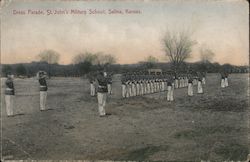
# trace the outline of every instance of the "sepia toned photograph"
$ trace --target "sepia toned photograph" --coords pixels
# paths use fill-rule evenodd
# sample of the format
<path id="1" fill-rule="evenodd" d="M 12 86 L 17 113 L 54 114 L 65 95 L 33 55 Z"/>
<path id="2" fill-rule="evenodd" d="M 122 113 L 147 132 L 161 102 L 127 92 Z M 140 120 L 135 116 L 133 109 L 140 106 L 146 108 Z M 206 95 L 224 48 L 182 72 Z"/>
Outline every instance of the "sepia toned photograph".
<path id="1" fill-rule="evenodd" d="M 123 161 L 195 161 L 199 162 L 216 161 L 250 162 L 250 158 L 249 51 L 249 2 L 245 0 L 89 0 L 1 0 L 1 60 L 1 95 L 0 99 L 1 107 L 1 161 L 18 162 L 37 162 Z"/>

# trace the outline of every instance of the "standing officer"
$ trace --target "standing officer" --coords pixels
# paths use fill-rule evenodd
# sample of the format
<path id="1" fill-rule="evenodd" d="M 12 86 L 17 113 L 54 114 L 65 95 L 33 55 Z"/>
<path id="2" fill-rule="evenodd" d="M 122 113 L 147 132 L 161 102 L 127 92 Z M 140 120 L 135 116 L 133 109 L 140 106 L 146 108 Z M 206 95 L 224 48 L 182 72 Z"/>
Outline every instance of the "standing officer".
<path id="1" fill-rule="evenodd" d="M 185 83 L 184 86 L 187 87 L 188 85 L 188 76 L 186 74 L 185 78 L 185 82 L 184 80 Z"/>
<path id="2" fill-rule="evenodd" d="M 174 81 L 173 76 L 169 76 L 168 78 L 167 85 L 167 91 L 168 89 L 167 96 L 167 101 L 173 101 L 173 97 L 174 85 Z"/>
<path id="3" fill-rule="evenodd" d="M 129 98 L 131 93 L 130 90 L 131 92 L 130 83 L 130 77 L 128 74 L 126 77 L 126 98 Z"/>
<path id="4" fill-rule="evenodd" d="M 125 98 L 126 96 L 126 76 L 123 74 L 121 78 L 122 88 L 122 98 Z"/>
<path id="5" fill-rule="evenodd" d="M 205 86 L 206 82 L 206 73 L 204 71 L 202 74 L 202 84 L 204 84 Z"/>
<path id="6" fill-rule="evenodd" d="M 6 87 L 5 92 L 5 97 L 6 109 L 7 115 L 8 117 L 13 116 L 14 116 L 14 102 L 15 92 L 13 80 L 13 74 L 12 76 L 9 72 L 9 74 L 7 74 L 7 79 L 5 83 Z"/>
<path id="7" fill-rule="evenodd" d="M 225 88 L 225 74 L 223 73 L 221 73 L 221 88 Z"/>
<path id="8" fill-rule="evenodd" d="M 136 75 L 136 96 L 139 96 L 140 94 L 140 80 L 139 82 L 140 77 L 138 73 Z"/>
<path id="9" fill-rule="evenodd" d="M 90 84 L 90 94 L 91 96 L 95 96 L 95 79 L 93 75 L 94 74 L 90 74 L 89 78 Z"/>
<path id="10" fill-rule="evenodd" d="M 191 75 L 189 75 L 188 78 L 188 96 L 193 96 L 193 79 Z"/>
<path id="11" fill-rule="evenodd" d="M 112 94 L 112 76 L 110 73 L 107 78 L 107 84 L 108 90 L 108 94 Z"/>
<path id="12" fill-rule="evenodd" d="M 202 94 L 203 93 L 202 82 L 202 75 L 200 74 L 198 74 L 198 79 L 197 92 L 198 94 Z"/>
<path id="13" fill-rule="evenodd" d="M 228 85 L 228 73 L 225 72 L 224 76 L 225 74 L 225 87 L 228 87 L 229 83 Z"/>
<path id="14" fill-rule="evenodd" d="M 136 84 L 134 71 L 131 76 L 132 78 L 131 82 L 132 84 L 131 83 L 132 96 L 135 96 L 136 94 Z"/>
<path id="15" fill-rule="evenodd" d="M 102 117 L 106 115 L 105 108 L 107 96 L 108 91 L 107 84 L 107 74 L 104 72 L 99 72 L 98 77 L 97 75 L 98 87 L 97 91 L 98 107 L 100 117 Z"/>
<path id="16" fill-rule="evenodd" d="M 178 83 L 179 84 L 178 80 L 179 82 L 177 74 L 175 74 L 174 79 L 174 84 L 175 84 L 174 88 L 177 88 L 175 89 L 179 88 L 179 87 Z"/>
<path id="17" fill-rule="evenodd" d="M 47 94 L 47 90 L 48 88 L 47 89 L 46 75 L 47 77 L 46 72 L 42 71 L 39 71 L 38 74 L 38 79 L 40 86 L 40 111 L 42 111 L 46 110 L 46 104 Z"/>

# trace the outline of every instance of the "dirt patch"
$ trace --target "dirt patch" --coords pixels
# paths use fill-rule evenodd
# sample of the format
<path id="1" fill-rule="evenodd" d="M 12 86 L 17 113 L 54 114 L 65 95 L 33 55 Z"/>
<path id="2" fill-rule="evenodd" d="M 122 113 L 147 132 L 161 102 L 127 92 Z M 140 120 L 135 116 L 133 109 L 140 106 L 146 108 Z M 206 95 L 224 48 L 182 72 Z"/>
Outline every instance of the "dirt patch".
<path id="1" fill-rule="evenodd" d="M 204 137 L 210 135 L 217 134 L 229 134 L 233 132 L 247 132 L 247 130 L 246 128 L 236 127 L 229 126 L 217 125 L 218 126 L 202 127 L 198 127 L 192 130 L 186 130 L 178 132 L 174 134 L 174 138 L 178 138 L 192 139 L 198 137 Z"/>
<path id="2" fill-rule="evenodd" d="M 47 106 L 54 110 L 41 112 L 39 109 L 39 100 L 38 83 L 31 80 L 17 80 L 15 86 L 17 90 L 15 111 L 26 115 L 18 115 L 12 118 L 6 117 L 6 110 L 3 109 L 1 118 L 3 131 L 2 136 L 2 140 L 7 138 L 13 142 L 3 141 L 3 148 L 2 155 L 8 159 L 56 159 L 69 160 L 74 159 L 107 160 L 170 161 L 194 161 L 209 160 L 214 161 L 237 160 L 245 160 L 248 152 L 247 148 L 249 145 L 248 141 L 249 131 L 248 123 L 249 117 L 247 113 L 249 107 L 247 93 L 247 75 L 234 75 L 230 76 L 230 86 L 225 89 L 220 89 L 220 81 L 213 74 L 208 76 L 207 83 L 204 87 L 204 94 L 197 94 L 197 90 L 195 86 L 193 97 L 187 97 L 187 88 L 182 88 L 174 90 L 175 102 L 166 102 L 166 93 L 141 96 L 125 99 L 121 99 L 120 84 L 115 82 L 113 87 L 114 93 L 108 97 L 106 109 L 111 115 L 106 118 L 100 118 L 98 114 L 97 98 L 89 96 L 89 81 L 77 78 L 62 78 L 49 80 L 49 89 L 48 93 Z M 31 85 L 28 90 L 27 85 Z M 4 101 L 3 94 L 1 100 Z"/>
<path id="3" fill-rule="evenodd" d="M 229 160 L 246 160 L 247 154 L 248 156 L 249 151 L 248 147 L 245 146 L 240 144 L 235 141 L 227 141 L 227 143 L 222 143 L 214 148 L 214 152 L 219 155 L 223 157 L 226 161 Z"/>

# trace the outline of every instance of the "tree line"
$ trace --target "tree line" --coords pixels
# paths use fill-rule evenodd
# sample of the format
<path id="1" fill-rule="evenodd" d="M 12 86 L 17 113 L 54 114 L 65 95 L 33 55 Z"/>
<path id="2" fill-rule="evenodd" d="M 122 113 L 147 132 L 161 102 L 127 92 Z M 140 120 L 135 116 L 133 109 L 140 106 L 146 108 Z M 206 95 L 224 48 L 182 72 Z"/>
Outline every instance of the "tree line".
<path id="1" fill-rule="evenodd" d="M 20 77 L 34 77 L 39 70 L 43 70 L 47 72 L 50 71 L 50 75 L 60 77 L 82 77 L 91 72 L 95 72 L 100 69 L 99 65 L 92 65 L 90 66 L 85 63 L 81 64 L 76 64 L 62 65 L 55 63 L 50 65 L 46 62 L 30 62 L 32 63 L 12 64 L 6 64 L 1 66 L 2 70 L 2 76 L 5 76 L 9 72 L 16 75 Z M 236 66 L 228 64 L 221 65 L 218 63 L 214 63 L 208 62 L 204 64 L 203 62 L 197 62 L 195 63 L 185 63 L 180 69 L 180 73 L 185 73 L 190 70 L 195 71 L 205 71 L 209 73 L 218 73 L 222 71 L 226 71 L 230 73 L 248 73 L 248 66 Z M 112 64 L 107 67 L 105 71 L 111 72 L 115 74 L 120 74 L 126 72 L 133 72 L 146 71 L 151 68 L 157 68 L 162 69 L 167 72 L 171 69 L 171 63 L 165 63 L 157 62 L 153 63 L 145 62 L 141 62 L 136 64 L 128 64 L 124 65 L 118 64 Z"/>
<path id="2" fill-rule="evenodd" d="M 215 55 L 213 51 L 205 45 L 200 47 L 200 61 L 193 63 L 188 63 L 186 60 L 191 57 L 192 49 L 197 43 L 192 39 L 191 35 L 188 31 L 184 31 L 178 32 L 172 32 L 168 31 L 163 35 L 162 40 L 162 45 L 168 62 L 164 63 L 160 62 L 157 58 L 153 56 L 149 56 L 143 61 L 139 62 L 136 64 L 124 65 L 116 64 L 117 60 L 112 54 L 105 54 L 101 52 L 94 53 L 90 52 L 84 52 L 80 53 L 73 58 L 71 64 L 67 65 L 59 65 L 60 54 L 53 50 L 45 50 L 39 53 L 37 57 L 39 61 L 35 62 L 19 64 L 5 65 L 1 66 L 2 75 L 6 75 L 9 71 L 10 72 L 19 76 L 27 76 L 29 77 L 34 76 L 37 71 L 42 70 L 46 71 L 49 76 L 55 76 L 74 77 L 84 76 L 87 74 L 101 70 L 109 71 L 113 73 L 118 73 L 140 71 L 147 71 L 147 69 L 155 68 L 159 68 L 165 71 L 170 71 L 175 74 L 182 73 L 189 73 L 190 71 L 201 72 L 216 73 L 224 71 L 230 73 L 242 73 L 249 72 L 249 66 L 236 66 L 228 64 L 221 65 L 218 63 L 212 63 L 213 59 Z"/>

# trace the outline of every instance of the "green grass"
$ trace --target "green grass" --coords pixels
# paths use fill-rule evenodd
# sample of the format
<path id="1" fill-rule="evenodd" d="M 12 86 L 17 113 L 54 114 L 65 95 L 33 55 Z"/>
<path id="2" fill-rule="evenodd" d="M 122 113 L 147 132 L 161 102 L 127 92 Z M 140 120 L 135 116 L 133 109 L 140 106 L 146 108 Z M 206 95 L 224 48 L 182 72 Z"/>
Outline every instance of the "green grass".
<path id="1" fill-rule="evenodd" d="M 129 152 L 124 155 L 123 156 L 120 160 L 128 160 L 139 161 L 143 161 L 147 160 L 150 156 L 160 151 L 167 151 L 169 147 L 167 146 L 150 146 L 146 147 L 134 150 Z"/>

